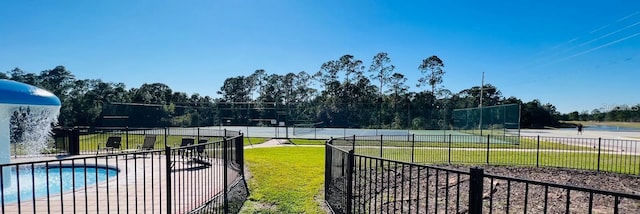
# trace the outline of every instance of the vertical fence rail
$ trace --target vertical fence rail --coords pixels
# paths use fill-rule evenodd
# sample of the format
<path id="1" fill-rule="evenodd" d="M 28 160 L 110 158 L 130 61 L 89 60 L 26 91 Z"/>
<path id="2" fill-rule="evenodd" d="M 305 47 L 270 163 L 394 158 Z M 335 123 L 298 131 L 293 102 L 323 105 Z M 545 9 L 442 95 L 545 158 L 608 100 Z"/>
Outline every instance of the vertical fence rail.
<path id="1" fill-rule="evenodd" d="M 539 167 L 539 163 L 540 147 L 540 137 L 538 134 L 537 138 L 536 143 L 537 141 L 536 152 L 536 167 Z"/>
<path id="2" fill-rule="evenodd" d="M 448 141 L 448 162 L 450 165 L 451 161 L 451 153 L 452 136 L 450 133 Z"/>
<path id="3" fill-rule="evenodd" d="M 380 157 L 383 157 L 383 145 L 384 141 L 383 139 L 383 135 L 380 135 L 379 143 L 380 149 Z M 355 140 L 355 135 L 354 138 Z"/>
<path id="4" fill-rule="evenodd" d="M 331 161 L 333 160 L 332 155 L 332 151 L 330 146 L 325 146 L 325 162 L 324 189 L 324 197 L 325 199 L 329 198 L 328 190 L 330 189 L 332 180 L 331 176 L 332 174 L 332 170 Z M 332 145 L 332 140 L 334 139 L 330 139 L 325 143 L 328 145 Z"/>
<path id="5" fill-rule="evenodd" d="M 354 150 L 350 150 L 347 157 L 346 176 L 346 190 L 347 204 L 346 208 L 347 214 L 349 214 L 353 213 L 353 200 L 354 202 L 353 195 L 353 184 L 354 162 Z"/>
<path id="6" fill-rule="evenodd" d="M 601 154 L 601 145 L 602 139 L 600 138 L 598 138 L 598 149 L 597 164 L 597 171 L 600 171 Z"/>
<path id="7" fill-rule="evenodd" d="M 224 213 L 229 213 L 228 186 L 228 173 L 226 169 L 223 169 L 223 189 Z M 222 142 L 223 144 L 223 164 L 224 166 L 228 166 L 228 155 L 226 149 L 228 145 L 227 139 L 228 138 L 224 137 Z M 226 129 L 225 131 L 225 136 L 226 134 Z"/>
<path id="8" fill-rule="evenodd" d="M 487 145 L 486 148 L 486 164 L 489 164 L 490 162 L 490 157 L 489 159 L 490 153 L 490 135 L 487 135 L 486 144 Z"/>
<path id="9" fill-rule="evenodd" d="M 166 205 L 166 209 L 169 213 L 173 211 L 171 206 L 172 200 L 171 190 L 172 190 L 171 182 L 172 184 L 171 175 L 172 168 L 171 153 L 171 148 L 167 146 L 166 148 L 165 146 L 165 167 L 166 173 L 165 171 L 166 187 L 165 185 L 166 194 L 165 201 Z"/>
<path id="10" fill-rule="evenodd" d="M 484 179 L 484 172 L 482 168 L 471 168 L 470 172 L 469 203 L 469 214 L 481 214 L 482 212 L 483 187 Z"/>
<path id="11" fill-rule="evenodd" d="M 415 134 L 413 134 L 411 139 L 411 162 L 415 162 Z M 382 151 L 382 148 L 381 149 Z M 382 159 L 382 156 L 381 157 Z"/>

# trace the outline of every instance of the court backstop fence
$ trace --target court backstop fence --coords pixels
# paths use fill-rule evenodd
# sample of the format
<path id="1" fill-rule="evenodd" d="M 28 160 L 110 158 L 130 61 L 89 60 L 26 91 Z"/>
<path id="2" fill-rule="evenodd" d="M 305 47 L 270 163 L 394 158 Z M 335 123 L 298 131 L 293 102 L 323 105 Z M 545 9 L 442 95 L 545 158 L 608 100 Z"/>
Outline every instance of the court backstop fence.
<path id="1" fill-rule="evenodd" d="M 463 132 L 474 133 L 482 135 L 491 132 L 493 136 L 498 134 L 509 136 L 520 136 L 520 126 L 521 110 L 519 104 L 504 104 L 506 105 L 486 106 L 474 108 L 454 109 L 452 113 L 453 121 L 453 129 Z"/>
<path id="2" fill-rule="evenodd" d="M 423 130 L 450 129 L 452 125 L 451 121 L 453 108 L 450 103 L 413 103 L 407 102 L 394 104 L 385 102 L 381 103 L 370 102 L 356 103 L 335 103 L 331 105 L 313 101 L 311 102 L 290 103 L 267 102 L 223 102 L 175 105 L 127 103 L 104 103 L 100 117 L 95 121 L 99 126 L 120 127 L 195 127 L 220 126 L 284 127 L 319 128 L 356 128 L 379 129 L 416 129 Z"/>

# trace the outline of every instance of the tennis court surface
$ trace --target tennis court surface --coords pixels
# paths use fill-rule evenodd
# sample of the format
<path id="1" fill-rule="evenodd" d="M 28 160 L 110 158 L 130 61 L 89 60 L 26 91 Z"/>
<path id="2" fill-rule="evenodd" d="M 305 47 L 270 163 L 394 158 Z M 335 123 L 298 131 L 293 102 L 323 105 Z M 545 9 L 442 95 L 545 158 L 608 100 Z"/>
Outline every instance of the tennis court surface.
<path id="1" fill-rule="evenodd" d="M 305 127 L 264 127 L 242 126 L 213 126 L 211 127 L 202 127 L 208 129 L 214 129 L 240 131 L 245 134 L 245 137 L 285 138 L 294 138 L 317 139 L 324 139 L 354 136 L 396 135 L 409 135 L 413 134 L 418 135 L 469 135 L 471 134 L 448 130 L 403 130 L 381 129 L 367 129 L 345 128 L 327 128 Z"/>

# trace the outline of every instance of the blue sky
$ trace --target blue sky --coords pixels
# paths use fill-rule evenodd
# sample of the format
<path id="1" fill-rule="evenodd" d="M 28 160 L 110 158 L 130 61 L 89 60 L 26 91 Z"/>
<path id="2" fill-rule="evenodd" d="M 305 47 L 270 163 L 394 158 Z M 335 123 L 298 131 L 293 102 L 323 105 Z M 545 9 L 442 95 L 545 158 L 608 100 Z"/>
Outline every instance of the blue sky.
<path id="1" fill-rule="evenodd" d="M 17 66 L 28 72 L 37 72 L 63 65 L 80 79 L 99 79 L 110 82 L 123 82 L 129 87 L 138 87 L 144 83 L 162 82 L 179 91 L 217 97 L 216 93 L 227 77 L 250 74 L 257 69 L 265 69 L 268 73 L 317 72 L 322 63 L 350 53 L 367 64 L 377 52 L 388 52 L 397 71 L 406 75 L 413 91 L 427 89 L 414 87 L 420 74 L 417 68 L 422 59 L 437 54 L 445 63 L 444 87 L 455 93 L 480 84 L 482 72 L 485 72 L 485 82 L 497 86 L 504 96 L 515 96 L 525 101 L 536 99 L 554 104 L 560 112 L 580 111 L 625 104 L 640 104 L 637 82 L 640 78 L 640 1 L 490 1 L 313 1 L 307 0 L 235 1 L 15 1 L 0 1 L 0 71 L 6 72 Z"/>

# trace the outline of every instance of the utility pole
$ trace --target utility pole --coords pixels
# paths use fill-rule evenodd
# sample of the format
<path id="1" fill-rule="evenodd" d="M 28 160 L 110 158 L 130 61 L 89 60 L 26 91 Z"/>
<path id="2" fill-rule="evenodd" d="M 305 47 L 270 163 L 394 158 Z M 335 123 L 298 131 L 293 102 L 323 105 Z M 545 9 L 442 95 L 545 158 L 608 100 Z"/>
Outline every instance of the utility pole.
<path id="1" fill-rule="evenodd" d="M 482 107 L 483 103 L 483 98 L 484 80 L 484 72 L 482 72 L 481 88 L 480 95 L 479 105 L 480 113 L 479 126 L 481 137 L 482 135 L 482 125 L 483 111 Z"/>

